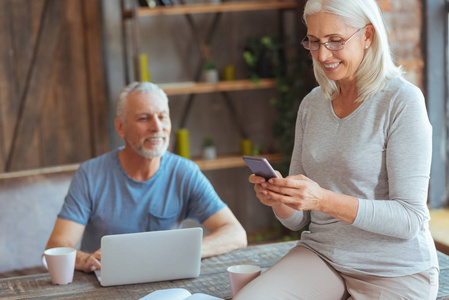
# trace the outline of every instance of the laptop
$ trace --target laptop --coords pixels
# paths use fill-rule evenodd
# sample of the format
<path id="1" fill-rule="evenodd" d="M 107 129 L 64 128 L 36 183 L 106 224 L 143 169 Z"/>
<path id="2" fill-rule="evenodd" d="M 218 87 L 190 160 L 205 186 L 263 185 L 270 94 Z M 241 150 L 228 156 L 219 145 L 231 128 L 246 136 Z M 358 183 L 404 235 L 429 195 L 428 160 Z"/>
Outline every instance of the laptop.
<path id="1" fill-rule="evenodd" d="M 101 271 L 96 269 L 95 273 L 102 286 L 107 286 L 140 283 L 198 277 L 200 275 L 201 259 L 202 227 L 190 228 L 125 234 L 109 235 L 103 236 L 101 240 Z"/>

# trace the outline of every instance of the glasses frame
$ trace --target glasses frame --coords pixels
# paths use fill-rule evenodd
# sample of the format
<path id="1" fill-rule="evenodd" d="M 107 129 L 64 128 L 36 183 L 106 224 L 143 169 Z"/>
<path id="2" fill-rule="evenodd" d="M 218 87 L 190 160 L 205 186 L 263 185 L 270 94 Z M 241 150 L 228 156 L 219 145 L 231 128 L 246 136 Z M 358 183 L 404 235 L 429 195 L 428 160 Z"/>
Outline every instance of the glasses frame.
<path id="1" fill-rule="evenodd" d="M 357 31 L 344 41 L 335 41 L 321 42 L 323 43 L 317 42 L 311 42 L 318 44 L 318 49 L 314 50 L 310 49 L 310 47 L 306 47 L 305 43 L 310 43 L 308 44 L 312 43 L 307 40 L 307 41 L 305 40 L 309 37 L 305 36 L 301 42 L 301 44 L 306 50 L 313 51 L 317 51 L 320 49 L 321 45 L 324 45 L 328 51 L 338 51 L 344 49 L 344 46 L 361 30 L 365 28 L 366 27 L 363 27 L 359 29 Z M 341 48 L 338 49 L 334 49 L 330 48 L 330 43 L 337 45 L 340 45 Z"/>

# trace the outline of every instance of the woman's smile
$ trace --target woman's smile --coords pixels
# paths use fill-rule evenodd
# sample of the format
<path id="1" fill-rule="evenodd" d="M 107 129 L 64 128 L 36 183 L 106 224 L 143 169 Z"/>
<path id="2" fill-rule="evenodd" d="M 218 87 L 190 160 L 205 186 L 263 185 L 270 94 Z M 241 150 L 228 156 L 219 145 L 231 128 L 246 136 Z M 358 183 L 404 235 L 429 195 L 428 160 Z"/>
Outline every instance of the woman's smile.
<path id="1" fill-rule="evenodd" d="M 333 71 L 337 69 L 341 63 L 342 62 L 337 62 L 335 63 L 322 63 L 323 67 L 324 67 L 325 71 Z"/>

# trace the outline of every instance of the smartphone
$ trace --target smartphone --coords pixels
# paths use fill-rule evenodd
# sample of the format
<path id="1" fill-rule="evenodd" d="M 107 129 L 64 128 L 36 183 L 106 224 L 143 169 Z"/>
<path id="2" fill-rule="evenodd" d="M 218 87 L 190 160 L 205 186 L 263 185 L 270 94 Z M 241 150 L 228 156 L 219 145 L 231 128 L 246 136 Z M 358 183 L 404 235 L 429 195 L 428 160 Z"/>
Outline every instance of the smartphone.
<path id="1" fill-rule="evenodd" d="M 267 180 L 271 178 L 279 178 L 278 174 L 275 171 L 266 158 L 249 156 L 243 156 L 243 159 L 246 163 L 250 169 L 255 175 L 263 177 Z"/>

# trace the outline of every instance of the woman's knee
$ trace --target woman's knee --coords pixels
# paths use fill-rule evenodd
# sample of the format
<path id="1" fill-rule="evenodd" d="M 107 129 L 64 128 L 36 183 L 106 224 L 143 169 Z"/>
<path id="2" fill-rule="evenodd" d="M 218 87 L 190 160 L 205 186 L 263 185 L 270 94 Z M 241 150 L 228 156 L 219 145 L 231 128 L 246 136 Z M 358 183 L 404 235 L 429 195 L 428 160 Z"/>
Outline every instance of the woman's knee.
<path id="1" fill-rule="evenodd" d="M 345 285 L 343 279 L 335 270 L 312 251 L 299 246 L 294 248 L 278 262 L 260 276 L 251 282 L 238 293 L 234 299 L 239 300 L 256 299 L 260 300 L 264 299 L 271 300 L 280 299 L 284 300 L 301 298 L 302 299 L 341 299 L 345 293 Z"/>

